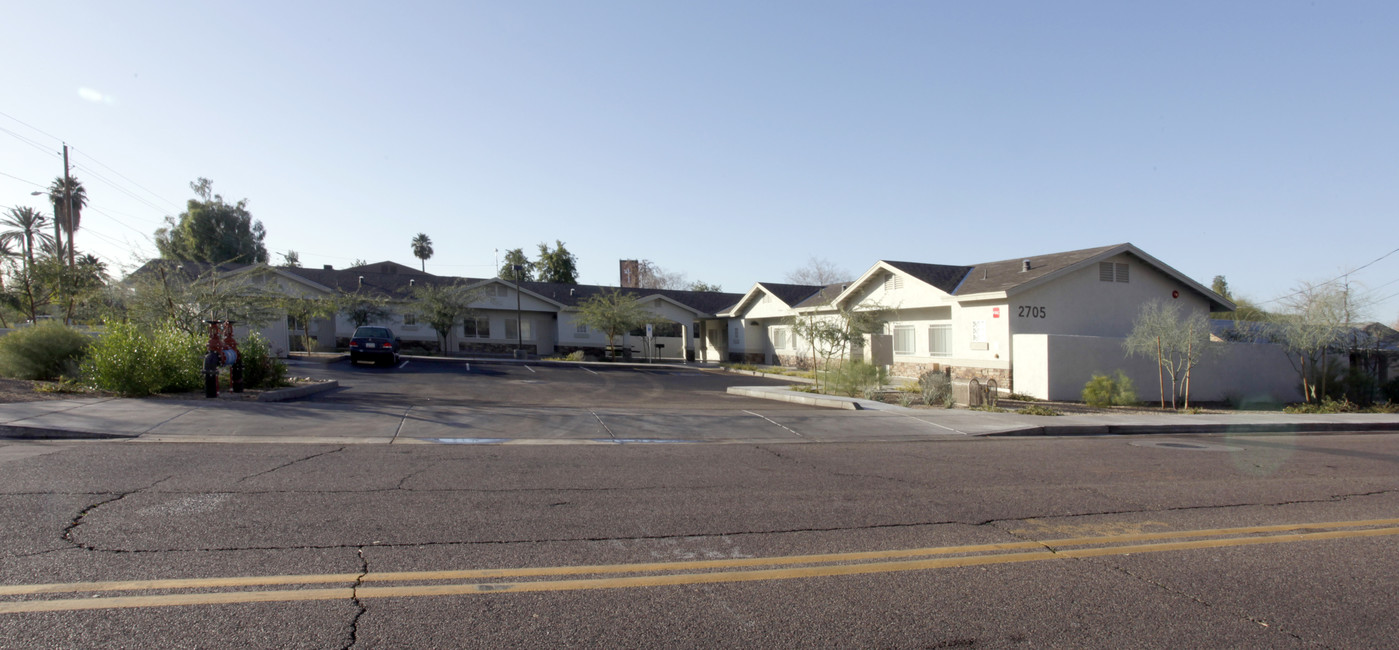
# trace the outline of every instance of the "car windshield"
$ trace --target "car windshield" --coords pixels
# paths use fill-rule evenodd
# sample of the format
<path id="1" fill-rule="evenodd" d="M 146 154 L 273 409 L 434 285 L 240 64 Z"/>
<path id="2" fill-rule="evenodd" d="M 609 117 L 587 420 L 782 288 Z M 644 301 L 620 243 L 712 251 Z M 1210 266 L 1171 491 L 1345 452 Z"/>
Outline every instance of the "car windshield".
<path id="1" fill-rule="evenodd" d="M 362 327 L 355 330 L 354 338 L 390 338 L 390 334 L 386 328 L 378 327 Z"/>

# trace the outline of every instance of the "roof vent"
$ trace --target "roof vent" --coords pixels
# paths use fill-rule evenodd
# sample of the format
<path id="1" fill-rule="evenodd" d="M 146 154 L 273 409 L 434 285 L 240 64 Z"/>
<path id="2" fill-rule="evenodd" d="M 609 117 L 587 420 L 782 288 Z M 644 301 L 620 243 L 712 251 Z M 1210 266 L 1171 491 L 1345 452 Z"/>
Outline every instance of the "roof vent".
<path id="1" fill-rule="evenodd" d="M 848 289 L 848 284 L 842 284 L 841 286 L 841 290 L 842 292 Z"/>
<path id="2" fill-rule="evenodd" d="M 569 293 L 570 297 L 574 296 L 574 292 L 575 290 L 574 288 L 570 288 Z"/>
<path id="3" fill-rule="evenodd" d="M 410 287 L 414 286 L 415 282 L 415 280 L 411 278 L 410 277 L 409 285 Z"/>
<path id="4" fill-rule="evenodd" d="M 1022 272 L 1028 272 L 1031 268 L 1031 261 L 1027 259 L 1028 260 L 1023 260 Z"/>
<path id="5" fill-rule="evenodd" d="M 322 266 L 324 270 L 334 270 L 333 265 L 329 264 L 326 264 Z"/>
<path id="6" fill-rule="evenodd" d="M 358 287 L 362 287 L 363 285 L 364 276 L 360 275 L 359 277 L 358 275 Z"/>

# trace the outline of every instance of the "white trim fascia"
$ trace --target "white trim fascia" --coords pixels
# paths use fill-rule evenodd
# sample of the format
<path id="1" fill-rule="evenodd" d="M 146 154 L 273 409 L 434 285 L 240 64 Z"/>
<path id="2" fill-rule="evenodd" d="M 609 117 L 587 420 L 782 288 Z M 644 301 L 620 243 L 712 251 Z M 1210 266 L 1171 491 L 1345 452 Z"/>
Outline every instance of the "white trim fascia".
<path id="1" fill-rule="evenodd" d="M 952 302 L 961 303 L 968 302 L 991 301 L 1007 301 L 1009 297 L 1009 292 L 1005 291 L 999 291 L 995 292 L 985 292 L 974 294 L 970 294 L 959 296 L 950 296 Z"/>
<path id="2" fill-rule="evenodd" d="M 755 282 L 753 286 L 746 292 L 740 300 L 731 307 L 725 310 L 716 313 L 715 317 L 736 318 L 738 313 L 750 299 L 752 297 L 756 296 L 756 292 L 771 293 L 763 286 L 761 282 Z"/>
<path id="3" fill-rule="evenodd" d="M 875 272 L 881 269 L 899 273 L 907 277 L 912 277 L 902 271 L 886 264 L 884 260 L 879 260 L 864 273 L 848 285 L 845 290 L 832 299 L 826 306 L 838 310 L 838 306 L 846 300 L 863 285 L 866 281 L 870 279 Z"/>

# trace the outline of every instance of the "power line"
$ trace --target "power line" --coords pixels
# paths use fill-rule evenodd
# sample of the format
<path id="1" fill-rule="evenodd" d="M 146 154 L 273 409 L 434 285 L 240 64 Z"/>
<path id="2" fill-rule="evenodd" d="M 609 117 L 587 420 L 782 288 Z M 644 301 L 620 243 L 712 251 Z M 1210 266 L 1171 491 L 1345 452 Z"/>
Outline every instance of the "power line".
<path id="1" fill-rule="evenodd" d="M 81 165 L 75 165 L 74 169 L 80 170 L 89 175 L 105 183 L 132 198 L 145 204 L 153 209 L 164 213 L 165 209 L 134 193 L 102 175 L 89 167 Z"/>
<path id="2" fill-rule="evenodd" d="M 133 180 L 123 175 L 114 169 L 98 160 L 94 157 L 84 151 L 81 151 L 76 148 L 72 148 L 72 150 L 81 154 L 93 162 L 110 171 L 117 176 L 125 180 L 140 189 L 168 204 L 178 210 L 181 206 L 139 184 Z"/>
<path id="3" fill-rule="evenodd" d="M 3 112 L 0 112 L 0 116 L 3 116 L 16 122 L 54 140 L 61 143 L 63 140 L 21 120 Z"/>
<path id="4" fill-rule="evenodd" d="M 1359 267 L 1338 276 L 1330 280 L 1321 283 L 1315 286 L 1323 286 L 1334 283 L 1370 266 L 1396 253 L 1399 253 L 1399 248 L 1397 248 Z M 1310 288 L 1296 291 L 1290 294 L 1259 303 L 1259 305 L 1263 305 L 1284 300 L 1307 292 Z"/>
<path id="5" fill-rule="evenodd" d="M 10 135 L 23 142 L 45 153 L 57 156 L 58 154 L 41 144 L 31 139 L 3 127 L 0 127 L 0 131 Z"/>
<path id="6" fill-rule="evenodd" d="M 43 184 L 34 182 L 29 180 L 18 177 L 4 172 L 0 172 L 0 174 L 7 177 L 42 188 L 45 187 Z"/>

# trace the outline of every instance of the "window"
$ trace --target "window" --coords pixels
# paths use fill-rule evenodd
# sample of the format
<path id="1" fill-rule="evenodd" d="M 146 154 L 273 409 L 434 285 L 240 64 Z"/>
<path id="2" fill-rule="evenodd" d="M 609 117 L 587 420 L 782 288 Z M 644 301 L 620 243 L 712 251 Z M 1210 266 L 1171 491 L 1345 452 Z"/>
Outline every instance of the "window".
<path id="1" fill-rule="evenodd" d="M 938 357 L 950 357 L 952 348 L 951 341 L 952 328 L 950 324 L 943 324 L 929 326 L 929 356 Z"/>
<path id="2" fill-rule="evenodd" d="M 985 343 L 987 340 L 987 321 L 983 320 L 971 321 L 971 343 Z"/>
<path id="3" fill-rule="evenodd" d="M 787 349 L 790 347 L 789 336 L 789 330 L 785 327 L 776 327 L 772 329 L 772 337 L 774 349 Z"/>
<path id="4" fill-rule="evenodd" d="M 402 315 L 403 321 L 404 326 L 413 326 L 417 324 L 416 315 L 411 313 L 406 313 Z"/>
<path id="5" fill-rule="evenodd" d="M 517 335 L 517 321 L 513 318 L 507 318 L 505 321 L 505 338 L 508 340 L 534 340 L 532 324 L 532 320 L 524 320 L 522 328 Z"/>
<path id="6" fill-rule="evenodd" d="M 1129 268 L 1127 263 L 1100 262 L 1100 281 L 1105 282 L 1114 282 L 1125 283 L 1129 282 Z"/>
<path id="7" fill-rule="evenodd" d="M 509 288 L 503 285 L 498 284 L 494 286 L 494 297 L 507 297 L 509 294 Z"/>
<path id="8" fill-rule="evenodd" d="M 894 354 L 899 355 L 912 355 L 916 353 L 915 328 L 910 325 L 898 325 L 893 328 L 893 340 Z"/>
<path id="9" fill-rule="evenodd" d="M 467 319 L 464 323 L 464 328 L 463 335 L 467 338 L 490 338 L 490 332 L 489 319 L 485 318 L 477 318 L 473 319 Z"/>
<path id="10" fill-rule="evenodd" d="M 588 325 L 580 323 L 576 325 L 574 337 L 577 338 L 588 338 Z"/>

